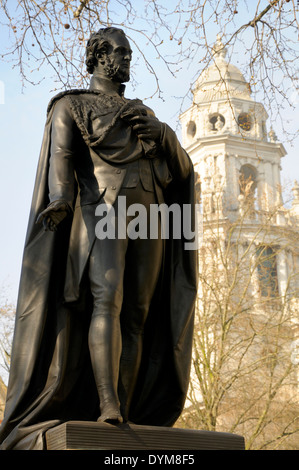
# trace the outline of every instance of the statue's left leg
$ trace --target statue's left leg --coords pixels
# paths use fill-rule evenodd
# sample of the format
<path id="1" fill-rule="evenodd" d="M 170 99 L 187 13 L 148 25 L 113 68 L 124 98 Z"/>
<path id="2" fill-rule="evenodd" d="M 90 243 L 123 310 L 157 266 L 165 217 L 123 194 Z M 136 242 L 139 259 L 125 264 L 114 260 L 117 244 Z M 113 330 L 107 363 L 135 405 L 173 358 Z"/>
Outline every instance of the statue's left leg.
<path id="1" fill-rule="evenodd" d="M 137 240 L 129 241 L 125 274 L 124 289 L 124 300 L 121 315 L 122 345 L 122 352 L 120 364 L 119 391 L 119 396 L 121 404 L 121 410 L 124 420 L 128 420 L 129 410 L 137 379 L 142 355 L 143 339 L 144 327 L 153 295 L 158 282 L 162 262 L 163 248 L 163 242 L 160 238 L 152 240 Z"/>

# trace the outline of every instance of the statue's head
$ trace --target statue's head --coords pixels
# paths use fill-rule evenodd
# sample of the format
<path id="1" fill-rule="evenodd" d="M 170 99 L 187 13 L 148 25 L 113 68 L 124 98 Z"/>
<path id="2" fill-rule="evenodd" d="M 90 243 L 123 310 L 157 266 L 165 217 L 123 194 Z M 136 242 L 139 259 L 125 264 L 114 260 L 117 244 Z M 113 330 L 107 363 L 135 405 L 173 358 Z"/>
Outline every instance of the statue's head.
<path id="1" fill-rule="evenodd" d="M 112 27 L 108 28 L 101 29 L 96 33 L 92 34 L 88 41 L 86 49 L 86 61 L 87 71 L 91 74 L 99 72 L 114 81 L 122 83 L 130 80 L 130 64 L 132 56 L 132 51 L 128 40 L 123 30 Z"/>

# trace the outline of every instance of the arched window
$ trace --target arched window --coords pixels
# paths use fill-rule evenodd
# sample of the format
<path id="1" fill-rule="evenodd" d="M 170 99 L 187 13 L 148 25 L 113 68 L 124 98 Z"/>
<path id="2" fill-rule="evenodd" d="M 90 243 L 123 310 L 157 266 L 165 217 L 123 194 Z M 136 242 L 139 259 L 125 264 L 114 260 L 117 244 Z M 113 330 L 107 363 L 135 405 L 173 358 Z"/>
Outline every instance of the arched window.
<path id="1" fill-rule="evenodd" d="M 258 247 L 256 252 L 258 265 L 258 273 L 260 288 L 261 295 L 264 297 L 275 297 L 278 293 L 277 270 L 277 265 L 276 254 L 273 248 L 267 245 L 263 245 Z"/>
<path id="2" fill-rule="evenodd" d="M 190 121 L 187 126 L 187 133 L 188 137 L 194 138 L 193 137 L 195 136 L 196 132 L 196 125 L 194 121 Z"/>
<path id="3" fill-rule="evenodd" d="M 248 113 L 241 113 L 238 117 L 238 123 L 241 129 L 246 131 L 250 131 L 252 127 L 252 118 L 250 114 Z"/>
<path id="4" fill-rule="evenodd" d="M 257 182 L 257 172 L 255 168 L 248 164 L 246 164 L 241 167 L 240 171 L 239 180 L 239 187 L 240 193 L 239 200 L 243 207 L 244 213 L 247 217 L 251 218 L 255 218 L 255 213 Z"/>
<path id="5" fill-rule="evenodd" d="M 240 193 L 245 195 L 249 193 L 254 193 L 257 187 L 257 171 L 252 165 L 246 164 L 241 167 L 240 172 L 239 184 L 240 186 Z"/>
<path id="6" fill-rule="evenodd" d="M 224 116 L 218 113 L 215 113 L 209 116 L 209 130 L 215 132 L 219 132 L 225 125 L 225 120 Z"/>

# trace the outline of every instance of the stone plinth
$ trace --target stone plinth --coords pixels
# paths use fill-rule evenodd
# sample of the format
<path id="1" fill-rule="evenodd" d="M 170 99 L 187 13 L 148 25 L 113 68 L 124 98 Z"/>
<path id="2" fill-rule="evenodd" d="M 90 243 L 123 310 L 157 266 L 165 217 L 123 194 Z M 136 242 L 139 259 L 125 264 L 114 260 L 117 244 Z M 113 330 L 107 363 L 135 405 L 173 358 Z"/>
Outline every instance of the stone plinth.
<path id="1" fill-rule="evenodd" d="M 89 422 L 69 421 L 47 431 L 46 435 L 47 449 L 50 450 L 244 450 L 244 437 L 228 433 L 160 427 L 129 424 L 114 425 L 105 423 Z"/>

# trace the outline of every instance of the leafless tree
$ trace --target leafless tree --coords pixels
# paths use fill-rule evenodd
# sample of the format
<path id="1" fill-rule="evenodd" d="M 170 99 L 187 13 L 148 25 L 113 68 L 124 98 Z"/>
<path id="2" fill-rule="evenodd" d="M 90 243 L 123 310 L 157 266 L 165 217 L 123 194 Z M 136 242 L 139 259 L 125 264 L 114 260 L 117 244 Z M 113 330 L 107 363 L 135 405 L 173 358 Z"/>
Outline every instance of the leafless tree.
<path id="1" fill-rule="evenodd" d="M 33 0 L 1 0 L 1 27 L 6 28 L 9 40 L 0 46 L 2 60 L 11 60 L 14 67 L 19 67 L 23 82 L 38 83 L 52 71 L 58 88 L 86 85 L 87 75 L 84 64 L 84 47 L 91 32 L 110 25 L 123 28 L 137 51 L 134 67 L 136 71 L 140 62 L 144 63 L 154 79 L 149 95 L 163 96 L 157 64 L 163 64 L 163 73 L 180 78 L 180 98 L 189 96 L 192 83 L 214 60 L 213 46 L 217 32 L 221 34 L 223 43 L 232 56 L 238 50 L 238 65 L 254 91 L 264 92 L 262 99 L 276 120 L 283 105 L 293 105 L 297 96 L 298 84 L 298 0 L 178 0 L 166 3 L 161 0 L 146 0 L 139 2 L 128 0 L 44 0 L 40 2 Z"/>
<path id="2" fill-rule="evenodd" d="M 177 425 L 194 428 L 238 433 L 245 437 L 247 449 L 298 449 L 299 425 L 298 382 L 298 353 L 299 279 L 299 266 L 293 261 L 299 258 L 296 227 L 290 224 L 284 227 L 276 223 L 278 208 L 267 213 L 254 210 L 250 189 L 250 181 L 244 185 L 245 202 L 239 216 L 233 221 L 219 217 L 215 206 L 214 216 L 204 219 L 202 247 L 199 251 L 200 278 L 194 339 L 193 367 L 186 409 Z M 283 257 L 287 275 L 280 279 L 282 265 L 279 260 Z"/>
<path id="3" fill-rule="evenodd" d="M 9 372 L 10 358 L 12 339 L 14 326 L 15 314 L 15 306 L 7 302 L 3 302 L 3 303 L 0 307 L 0 376 L 4 377 L 4 375 L 7 376 Z"/>

